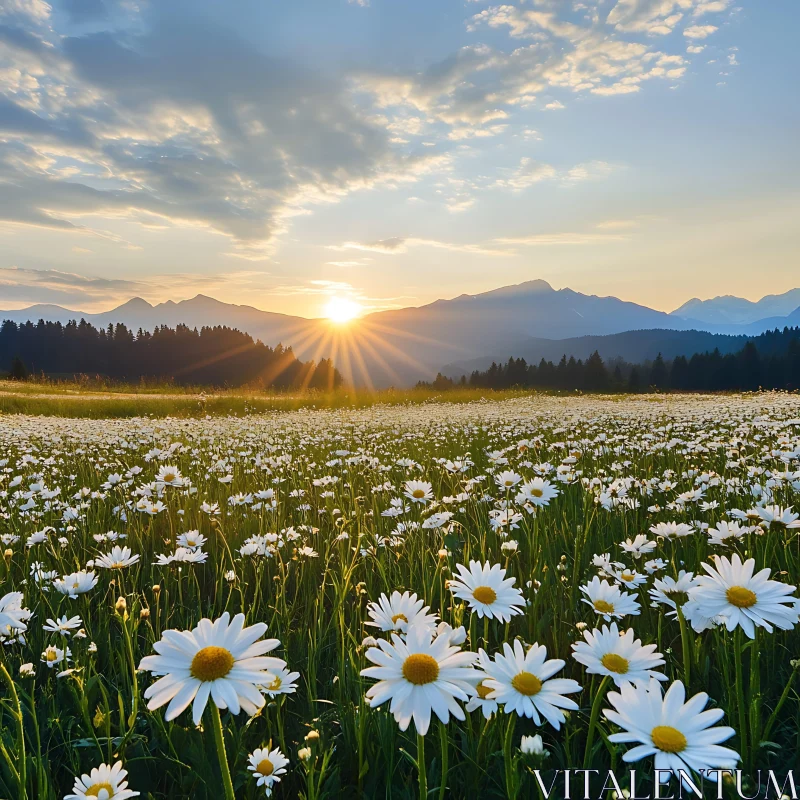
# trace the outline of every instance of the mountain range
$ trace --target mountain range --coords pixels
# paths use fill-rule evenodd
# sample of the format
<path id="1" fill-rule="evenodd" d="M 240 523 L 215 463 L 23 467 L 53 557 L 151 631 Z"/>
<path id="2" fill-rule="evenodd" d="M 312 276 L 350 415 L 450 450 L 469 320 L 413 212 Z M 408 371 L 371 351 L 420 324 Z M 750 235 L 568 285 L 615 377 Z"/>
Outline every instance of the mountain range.
<path id="1" fill-rule="evenodd" d="M 108 312 L 86 313 L 53 305 L 34 305 L 22 310 L 0 311 L 0 319 L 18 322 L 45 320 L 65 322 L 82 318 L 99 328 L 121 322 L 134 331 L 164 325 L 224 325 L 245 331 L 265 343 L 291 345 L 300 359 L 332 357 L 346 378 L 358 385 L 406 385 L 433 377 L 439 370 L 456 377 L 512 356 L 532 361 L 559 359 L 563 354 L 584 358 L 597 349 L 603 357 L 639 361 L 654 357 L 660 351 L 666 357 L 718 348 L 726 353 L 740 348 L 747 337 L 775 328 L 800 325 L 800 289 L 762 298 L 758 303 L 725 295 L 705 301 L 692 299 L 670 314 L 614 297 L 587 295 L 568 288 L 557 290 L 541 279 L 473 295 L 462 295 L 422 306 L 370 313 L 351 326 L 337 326 L 327 320 L 302 318 L 219 301 L 201 294 L 181 302 L 168 301 L 155 305 L 137 297 Z"/>

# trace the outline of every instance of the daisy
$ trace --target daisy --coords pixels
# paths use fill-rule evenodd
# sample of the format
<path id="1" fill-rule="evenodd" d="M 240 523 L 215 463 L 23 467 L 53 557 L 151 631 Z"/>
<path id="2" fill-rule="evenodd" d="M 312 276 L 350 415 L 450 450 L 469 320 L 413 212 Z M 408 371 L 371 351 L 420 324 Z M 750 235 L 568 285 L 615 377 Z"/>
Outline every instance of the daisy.
<path id="1" fill-rule="evenodd" d="M 32 614 L 29 610 L 23 607 L 24 596 L 22 592 L 9 592 L 0 599 L 0 635 L 6 635 L 16 631 L 24 632 L 27 628 L 27 621 L 31 618 Z"/>
<path id="2" fill-rule="evenodd" d="M 657 543 L 647 539 L 646 535 L 642 534 L 638 534 L 633 540 L 629 539 L 619 545 L 626 552 L 630 553 L 635 559 L 639 559 L 643 555 L 651 553 L 656 548 Z"/>
<path id="3" fill-rule="evenodd" d="M 543 717 L 557 730 L 566 719 L 561 709 L 578 710 L 578 704 L 563 695 L 578 692 L 582 689 L 576 681 L 568 679 L 552 679 L 553 675 L 564 667 L 565 663 L 562 659 L 547 660 L 547 648 L 534 643 L 525 653 L 521 641 L 515 639 L 513 648 L 507 643 L 503 644 L 503 654 L 496 654 L 493 662 L 486 659 L 483 663 L 485 671 L 489 677 L 483 681 L 484 686 L 492 690 L 489 698 L 504 706 L 504 710 L 507 714 L 515 712 L 520 716 L 531 718 L 539 726 Z"/>
<path id="4" fill-rule="evenodd" d="M 425 735 L 429 727 L 432 709 L 443 723 L 447 723 L 451 714 L 459 720 L 465 720 L 465 715 L 457 700 L 465 701 L 475 693 L 475 684 L 484 676 L 471 666 L 477 658 L 475 653 L 460 651 L 449 635 L 433 636 L 433 631 L 425 626 L 413 625 L 408 628 L 406 642 L 396 633 L 391 634 L 392 642 L 378 641 L 378 647 L 369 648 L 365 654 L 367 659 L 376 665 L 362 670 L 361 676 L 379 679 L 367 692 L 366 697 L 373 708 L 391 699 L 390 710 L 402 731 L 407 730 L 412 718 L 418 735 Z"/>
<path id="5" fill-rule="evenodd" d="M 746 534 L 750 532 L 750 528 L 743 528 L 738 522 L 729 522 L 724 520 L 718 522 L 714 528 L 709 528 L 707 532 L 709 539 L 709 544 L 714 545 L 728 546 Z"/>
<path id="6" fill-rule="evenodd" d="M 272 698 L 280 694 L 287 694 L 294 693 L 297 687 L 296 682 L 300 675 L 298 672 L 291 672 L 284 667 L 280 668 L 273 668 L 270 673 L 274 677 L 270 684 L 259 687 L 261 691 Z"/>
<path id="7" fill-rule="evenodd" d="M 258 787 L 265 787 L 267 797 L 271 795 L 273 786 L 281 780 L 281 776 L 286 774 L 286 767 L 290 762 L 282 753 L 279 748 L 272 749 L 266 748 L 258 748 L 249 755 L 249 762 L 248 770 L 252 772 Z"/>
<path id="8" fill-rule="evenodd" d="M 203 547 L 207 540 L 198 530 L 191 530 L 179 535 L 177 541 L 178 546 L 188 549 L 198 549 Z"/>
<path id="9" fill-rule="evenodd" d="M 159 470 L 156 476 L 156 483 L 163 486 L 179 487 L 183 485 L 184 480 L 178 468 L 174 466 L 162 466 Z"/>
<path id="10" fill-rule="evenodd" d="M 55 646 L 48 646 L 45 651 L 41 654 L 41 661 L 45 663 L 49 669 L 50 669 L 71 658 L 71 652 L 69 648 L 62 649 Z"/>
<path id="11" fill-rule="evenodd" d="M 50 633 L 56 633 L 62 636 L 69 636 L 75 630 L 81 628 L 82 622 L 80 615 L 69 618 L 65 615 L 59 619 L 55 620 L 48 618 L 43 626 L 43 630 Z"/>
<path id="12" fill-rule="evenodd" d="M 618 586 L 609 584 L 606 580 L 601 580 L 596 575 L 587 585 L 581 587 L 581 592 L 587 596 L 581 600 L 590 606 L 608 622 L 614 617 L 621 618 L 627 615 L 640 615 L 640 607 L 633 595 L 621 592 Z"/>
<path id="13" fill-rule="evenodd" d="M 79 571 L 64 576 L 60 579 L 53 580 L 53 586 L 57 591 L 74 599 L 80 594 L 88 592 L 95 587 L 98 581 L 98 577 L 94 572 Z"/>
<path id="14" fill-rule="evenodd" d="M 139 791 L 133 791 L 127 788 L 127 771 L 122 768 L 122 761 L 117 761 L 112 767 L 104 763 L 92 769 L 90 773 L 75 779 L 72 793 L 65 796 L 63 800 L 88 800 L 92 798 L 99 800 L 127 800 L 140 795 Z"/>
<path id="15" fill-rule="evenodd" d="M 773 625 L 783 630 L 790 630 L 798 623 L 798 617 L 794 605 L 797 599 L 791 594 L 796 587 L 769 579 L 770 569 L 766 567 L 754 575 L 755 559 L 749 559 L 743 563 L 737 553 L 730 559 L 714 556 L 715 568 L 707 564 L 702 564 L 708 575 L 698 577 L 695 587 L 690 590 L 690 599 L 695 603 L 700 614 L 709 618 L 720 617 L 730 632 L 740 625 L 749 638 L 754 639 L 756 626 L 763 627 L 769 632 L 773 632 Z"/>
<path id="16" fill-rule="evenodd" d="M 522 476 L 512 470 L 508 470 L 499 473 L 494 476 L 495 482 L 499 488 L 499 489 L 508 491 L 518 484 L 522 480 Z"/>
<path id="17" fill-rule="evenodd" d="M 268 686 L 275 679 L 271 670 L 285 668 L 284 660 L 263 655 L 281 644 L 277 639 L 258 640 L 267 630 L 266 624 L 260 623 L 244 628 L 245 616 L 238 613 L 231 622 L 228 611 L 214 622 L 204 617 L 192 631 L 167 630 L 153 647 L 157 655 L 144 657 L 138 668 L 162 677 L 147 689 L 144 695 L 149 700 L 148 709 L 153 710 L 169 703 L 164 719 L 171 722 L 192 703 L 194 724 L 198 725 L 210 695 L 218 708 L 228 708 L 234 715 L 243 710 L 251 716 L 266 703 L 257 687 Z"/>
<path id="18" fill-rule="evenodd" d="M 512 616 L 523 613 L 521 607 L 524 603 L 522 593 L 519 589 L 513 588 L 516 578 L 505 578 L 506 571 L 498 564 L 490 565 L 488 561 L 482 565 L 476 561 L 469 561 L 469 569 L 459 564 L 457 568 L 460 578 L 449 581 L 449 587 L 455 596 L 468 602 L 472 610 L 480 617 L 496 618 L 503 622 L 508 622 Z"/>
<path id="19" fill-rule="evenodd" d="M 478 654 L 478 660 L 477 664 L 484 672 L 481 680 L 476 684 L 475 689 L 476 695 L 470 698 L 466 706 L 466 712 L 470 712 L 480 709 L 485 719 L 490 719 L 493 714 L 497 712 L 498 708 L 498 702 L 489 696 L 494 694 L 493 690 L 485 685 L 485 681 L 489 676 L 485 672 L 486 666 L 491 664 L 491 659 L 485 651 L 481 649 Z"/>
<path id="20" fill-rule="evenodd" d="M 663 697 L 660 685 L 656 680 L 651 680 L 648 686 L 628 684 L 622 686 L 619 693 L 609 692 L 608 699 L 615 710 L 604 710 L 606 718 L 624 730 L 608 737 L 611 742 L 635 742 L 640 743 L 622 756 L 628 764 L 649 756 L 655 756 L 655 769 L 665 771 L 658 775 L 663 783 L 669 779 L 668 770 L 678 778 L 680 769 L 687 773 L 705 771 L 702 776 L 716 778 L 707 770 L 734 769 L 740 757 L 735 751 L 718 745 L 735 735 L 734 729 L 723 726 L 711 728 L 724 716 L 721 708 L 703 711 L 709 700 L 707 693 L 699 693 L 685 703 L 685 689 L 680 681 L 674 682 Z"/>
<path id="21" fill-rule="evenodd" d="M 425 481 L 409 480 L 404 483 L 404 492 L 405 496 L 415 503 L 420 503 L 425 504 L 433 498 L 432 484 Z"/>
<path id="22" fill-rule="evenodd" d="M 680 570 L 677 581 L 668 575 L 661 579 L 655 579 L 653 587 L 649 591 L 649 595 L 655 603 L 670 607 L 673 611 L 669 612 L 669 616 L 676 616 L 676 608 L 685 604 L 689 598 L 689 592 L 696 584 L 693 573 Z"/>
<path id="23" fill-rule="evenodd" d="M 573 643 L 573 659 L 587 667 L 587 674 L 598 674 L 611 677 L 618 687 L 628 683 L 647 683 L 652 678 L 661 681 L 667 680 L 666 676 L 653 670 L 666 663 L 661 653 L 656 652 L 655 644 L 643 646 L 640 639 L 634 640 L 634 632 L 631 628 L 621 634 L 613 621 L 610 626 L 605 626 L 600 630 L 584 631 L 585 642 Z"/>
<path id="24" fill-rule="evenodd" d="M 772 530 L 776 529 L 780 530 L 800 528 L 800 514 L 794 513 L 791 506 L 784 509 L 777 505 L 767 505 L 758 509 L 762 525 Z"/>
<path id="25" fill-rule="evenodd" d="M 612 569 L 609 574 L 622 585 L 628 588 L 634 589 L 647 582 L 647 576 L 630 569 L 622 568 L 624 569 Z"/>
<path id="26" fill-rule="evenodd" d="M 547 506 L 551 500 L 558 496 L 559 490 L 548 481 L 540 477 L 536 477 L 530 481 L 524 483 L 520 486 L 520 490 L 516 498 L 516 502 L 520 504 L 529 503 L 535 506 Z"/>
<path id="27" fill-rule="evenodd" d="M 126 568 L 138 562 L 141 557 L 137 554 L 133 554 L 129 547 L 114 546 L 110 553 L 102 555 L 95 559 L 94 565 L 100 568 L 109 569 L 121 569 Z"/>
<path id="28" fill-rule="evenodd" d="M 389 598 L 383 593 L 378 602 L 372 602 L 367 607 L 367 611 L 372 621 L 364 623 L 366 625 L 376 627 L 383 631 L 394 631 L 405 632 L 410 624 L 417 624 L 432 627 L 436 625 L 436 616 L 428 613 L 429 607 L 424 605 L 424 601 L 419 599 L 416 594 L 411 594 L 407 591 L 402 594 L 395 590 Z"/>
<path id="29" fill-rule="evenodd" d="M 685 523 L 669 522 L 660 522 L 650 527 L 650 531 L 654 534 L 662 538 L 669 540 L 677 538 L 682 538 L 691 534 L 695 531 L 692 526 Z"/>

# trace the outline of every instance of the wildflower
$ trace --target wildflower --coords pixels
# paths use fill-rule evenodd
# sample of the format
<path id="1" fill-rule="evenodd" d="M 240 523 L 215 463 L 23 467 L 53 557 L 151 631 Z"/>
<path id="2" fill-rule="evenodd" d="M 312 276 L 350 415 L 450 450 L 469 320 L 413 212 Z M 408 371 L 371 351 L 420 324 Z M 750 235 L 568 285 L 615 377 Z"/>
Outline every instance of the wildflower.
<path id="1" fill-rule="evenodd" d="M 621 618 L 627 615 L 640 615 L 640 608 L 639 604 L 632 595 L 621 592 L 619 588 L 595 576 L 589 584 L 581 587 L 581 592 L 587 596 L 581 600 L 590 606 L 607 621 L 611 621 L 612 617 Z"/>
<path id="2" fill-rule="evenodd" d="M 587 674 L 597 674 L 611 677 L 617 687 L 628 683 L 646 683 L 652 678 L 663 681 L 667 680 L 666 676 L 654 670 L 666 663 L 654 644 L 643 646 L 640 639 L 634 639 L 634 629 L 629 629 L 620 634 L 616 623 L 612 622 L 610 626 L 603 626 L 601 630 L 584 631 L 584 641 L 573 644 L 573 659 L 587 667 Z"/>
<path id="3" fill-rule="evenodd" d="M 470 561 L 468 568 L 457 564 L 457 569 L 460 579 L 450 580 L 450 588 L 455 596 L 468 601 L 472 610 L 480 617 L 496 618 L 504 622 L 510 621 L 511 616 L 522 613 L 523 597 L 519 589 L 513 588 L 516 578 L 505 578 L 506 571 L 498 564 L 490 565 L 488 561 L 482 565 L 476 561 Z"/>
<path id="4" fill-rule="evenodd" d="M 703 563 L 707 575 L 698 577 L 696 584 L 689 592 L 690 598 L 699 613 L 708 618 L 720 617 L 730 632 L 740 625 L 749 638 L 755 638 L 755 626 L 764 627 L 770 634 L 775 626 L 784 630 L 791 630 L 798 623 L 798 615 L 794 605 L 797 598 L 791 596 L 795 587 L 777 581 L 769 580 L 770 571 L 767 567 L 754 575 L 755 559 L 749 559 L 743 563 L 737 553 L 729 561 L 726 557 L 714 556 L 715 568 Z"/>
<path id="5" fill-rule="evenodd" d="M 57 620 L 47 619 L 43 628 L 46 632 L 57 633 L 65 637 L 71 635 L 72 631 L 80 628 L 82 624 L 81 616 L 74 616 L 69 618 L 65 615 Z"/>
<path id="6" fill-rule="evenodd" d="M 63 800 L 88 800 L 93 797 L 99 800 L 127 800 L 140 795 L 139 791 L 133 791 L 127 788 L 127 771 L 122 768 L 122 761 L 117 761 L 112 767 L 104 763 L 92 769 L 90 773 L 75 779 L 72 793 L 65 796 Z"/>
<path id="7" fill-rule="evenodd" d="M 565 720 L 562 709 L 577 710 L 579 705 L 563 695 L 579 692 L 582 688 L 576 681 L 569 679 L 552 679 L 554 675 L 564 667 L 565 663 L 562 659 L 547 660 L 547 648 L 534 643 L 525 653 L 521 641 L 515 639 L 513 649 L 507 642 L 503 644 L 503 653 L 496 654 L 493 661 L 481 661 L 488 676 L 483 685 L 493 691 L 488 697 L 503 705 L 506 713 L 516 712 L 520 716 L 532 718 L 535 724 L 540 725 L 543 716 L 557 731 Z"/>
<path id="8" fill-rule="evenodd" d="M 192 631 L 166 630 L 161 640 L 153 645 L 157 655 L 144 657 L 138 668 L 162 677 L 145 691 L 145 699 L 149 699 L 148 708 L 154 710 L 169 703 L 164 719 L 171 721 L 192 703 L 194 723 L 198 725 L 210 695 L 218 708 L 228 708 L 234 715 L 243 710 L 251 716 L 266 703 L 257 687 L 271 684 L 275 676 L 268 670 L 285 668 L 285 661 L 263 655 L 281 644 L 277 639 L 259 640 L 268 627 L 262 622 L 246 628 L 244 614 L 238 614 L 231 620 L 228 611 L 215 621 L 203 618 Z"/>
<path id="9" fill-rule="evenodd" d="M 391 699 L 391 711 L 401 731 L 405 731 L 413 718 L 417 733 L 425 735 L 429 727 L 432 709 L 443 723 L 447 723 L 451 714 L 461 721 L 466 716 L 457 701 L 465 701 L 475 693 L 474 685 L 483 675 L 471 667 L 476 658 L 476 653 L 462 652 L 452 644 L 449 635 L 433 637 L 433 633 L 427 626 L 413 625 L 407 629 L 406 642 L 392 632 L 392 642 L 379 641 L 378 647 L 366 650 L 366 658 L 376 665 L 362 670 L 361 675 L 379 680 L 366 692 L 370 707 L 376 707 Z"/>
<path id="10" fill-rule="evenodd" d="M 404 495 L 414 503 L 426 503 L 433 498 L 432 484 L 425 481 L 409 480 L 404 483 Z"/>
<path id="11" fill-rule="evenodd" d="M 0 600 L 0 636 L 4 636 L 18 632 L 23 632 L 27 630 L 27 622 L 31 618 L 32 614 L 29 610 L 23 607 L 24 597 L 23 592 L 11 592 L 4 595 Z"/>
<path id="12" fill-rule="evenodd" d="M 124 569 L 138 562 L 141 557 L 137 554 L 133 554 L 129 547 L 114 546 L 109 554 L 102 555 L 95 559 L 95 566 L 106 569 Z"/>
<path id="13" fill-rule="evenodd" d="M 376 627 L 383 631 L 394 631 L 405 632 L 410 624 L 417 624 L 433 627 L 436 623 L 436 616 L 428 613 L 429 607 L 424 605 L 424 601 L 417 598 L 417 594 L 411 594 L 407 591 L 402 594 L 395 590 L 389 598 L 383 593 L 378 602 L 372 602 L 367 607 L 367 612 L 372 621 L 364 623 L 366 625 Z"/>
<path id="14" fill-rule="evenodd" d="M 541 735 L 537 734 L 531 736 L 521 736 L 520 751 L 525 755 L 531 755 L 537 757 L 543 757 L 548 753 L 544 747 Z"/>
<path id="15" fill-rule="evenodd" d="M 95 587 L 98 581 L 97 575 L 93 572 L 78 571 L 64 576 L 60 579 L 54 580 L 53 585 L 57 591 L 73 599 L 77 598 L 78 594 L 83 594 L 90 591 Z"/>
<path id="16" fill-rule="evenodd" d="M 662 782 L 666 782 L 670 771 L 677 777 L 680 770 L 687 772 L 705 770 L 704 775 L 716 780 L 715 774 L 707 771 L 718 769 L 734 769 L 740 756 L 734 751 L 719 745 L 736 734 L 730 726 L 711 727 L 725 715 L 722 709 L 703 710 L 710 699 L 706 693 L 699 693 L 685 703 L 685 689 L 680 681 L 674 682 L 663 697 L 660 684 L 654 679 L 647 685 L 624 684 L 618 692 L 609 693 L 608 699 L 615 710 L 604 710 L 606 718 L 624 730 L 608 737 L 611 742 L 635 742 L 640 743 L 622 756 L 628 764 L 649 756 L 655 756 L 654 769 L 663 771 L 659 776 Z"/>
<path id="17" fill-rule="evenodd" d="M 264 787 L 268 797 L 272 792 L 273 786 L 281 780 L 281 776 L 285 774 L 289 761 L 282 753 L 279 748 L 272 749 L 266 748 L 258 748 L 248 756 L 249 761 L 248 770 L 252 772 L 258 787 Z"/>

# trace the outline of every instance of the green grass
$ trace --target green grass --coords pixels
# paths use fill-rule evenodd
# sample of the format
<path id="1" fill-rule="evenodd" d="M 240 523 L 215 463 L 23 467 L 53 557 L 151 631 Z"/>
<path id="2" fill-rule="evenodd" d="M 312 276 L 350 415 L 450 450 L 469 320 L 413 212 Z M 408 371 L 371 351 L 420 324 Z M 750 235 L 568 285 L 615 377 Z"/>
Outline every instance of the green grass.
<path id="1" fill-rule="evenodd" d="M 0 381 L 0 413 L 96 419 L 147 416 L 203 417 L 207 415 L 237 415 L 306 409 L 357 409 L 386 404 L 393 405 L 431 403 L 459 403 L 508 399 L 532 394 L 521 390 L 496 391 L 481 389 L 460 389 L 442 392 L 426 389 L 389 389 L 373 391 L 344 388 L 329 392 L 308 391 L 283 393 L 265 390 L 229 389 L 222 390 L 198 387 L 176 387 L 169 384 L 120 384 L 60 382 L 30 382 Z"/>
<path id="2" fill-rule="evenodd" d="M 103 420 L 66 418 L 70 401 L 89 411 L 93 400 L 48 397 L 47 403 L 64 404 L 62 417 L 7 416 L 1 419 L 4 559 L 0 560 L 1 593 L 20 591 L 33 614 L 23 643 L 6 644 L 0 651 L 9 679 L 0 681 L 0 797 L 61 800 L 75 777 L 104 762 L 124 761 L 131 787 L 148 800 L 223 798 L 209 715 L 198 730 L 187 713 L 166 724 L 163 709 L 148 711 L 142 694 L 155 679 L 134 669 L 166 629 L 191 629 L 202 618 L 243 612 L 249 625 L 261 621 L 281 644 L 274 652 L 300 674 L 297 693 L 278 697 L 253 718 L 222 712 L 222 723 L 236 798 L 264 797 L 247 770 L 247 753 L 272 741 L 291 761 L 273 795 L 286 799 L 409 798 L 418 796 L 417 742 L 412 728 L 402 733 L 386 707 L 368 708 L 364 636 L 387 636 L 368 626 L 367 603 L 395 590 L 416 592 L 438 617 L 469 632 L 464 649 L 496 652 L 516 638 L 546 645 L 549 656 L 567 662 L 558 676 L 578 680 L 577 706 L 560 730 L 501 714 L 486 722 L 479 710 L 441 727 L 434 719 L 423 746 L 430 798 L 537 798 L 531 770 L 538 763 L 519 754 L 520 736 L 541 733 L 549 755 L 541 768 L 611 768 L 628 775 L 622 756 L 630 746 L 609 743 L 614 727 L 599 715 L 592 744 L 587 748 L 591 711 L 608 707 L 595 677 L 570 657 L 580 624 L 601 624 L 579 591 L 597 572 L 592 556 L 603 553 L 642 571 L 618 546 L 658 521 L 715 522 L 754 505 L 750 465 L 783 472 L 780 454 L 800 448 L 800 400 L 792 396 L 583 398 L 505 396 L 504 402 L 440 403 L 435 396 L 398 393 L 392 401 L 352 403 L 297 400 L 297 411 L 233 417 L 170 419 Z M 665 655 L 664 675 L 687 684 L 688 695 L 705 690 L 737 733 L 727 744 L 745 756 L 744 768 L 784 771 L 800 754 L 800 686 L 790 662 L 800 657 L 800 629 L 760 633 L 754 644 L 719 628 L 696 634 L 649 602 L 650 579 L 634 593 L 642 611 L 619 622 Z M 796 531 L 774 529 L 748 535 L 728 549 L 713 548 L 701 532 L 673 542 L 658 539 L 654 554 L 667 562 L 661 576 L 698 571 L 712 553 L 740 552 L 787 585 L 800 583 L 800 540 Z M 505 565 L 528 604 L 509 624 L 481 621 L 447 589 L 447 579 L 471 558 Z M 537 463 L 561 464 L 573 449 L 579 451 L 578 474 L 535 517 L 522 510 L 516 528 L 493 531 L 488 513 L 515 496 L 496 487 L 492 471 L 512 468 L 529 480 Z M 100 570 L 96 588 L 72 601 L 32 578 L 32 566 L 61 575 L 81 568 L 113 545 L 95 539 L 114 530 L 142 560 L 125 570 Z M 163 490 L 164 510 L 150 515 L 132 506 L 165 463 L 179 468 L 192 487 Z M 178 535 L 196 528 L 206 537 L 207 563 L 160 568 L 155 556 L 173 551 Z M 603 484 L 630 476 L 637 508 L 604 510 L 580 476 Z M 412 505 L 397 519 L 382 515 L 410 477 L 431 482 L 436 505 Z M 721 476 L 704 493 L 717 507 L 666 508 L 704 473 Z M 80 615 L 87 638 L 62 639 L 41 629 L 47 618 Z M 50 644 L 71 647 L 73 672 L 60 679 L 39 657 Z M 239 554 L 248 536 L 279 533 L 283 543 L 266 557 Z M 230 496 L 274 489 L 275 508 L 229 503 Z M 785 480 L 773 490 L 775 504 L 800 506 L 798 490 Z M 427 531 L 416 524 L 446 508 L 455 515 L 445 528 Z M 638 764 L 640 797 L 651 793 L 652 758 Z M 464 475 L 448 473 L 441 460 L 468 458 L 474 463 Z M 102 488 L 109 474 L 143 470 L 113 487 Z M 157 397 L 114 400 L 132 410 Z M 489 454 L 505 449 L 509 464 L 493 467 Z M 201 502 L 219 502 L 220 512 L 209 516 Z M 312 760 L 301 764 L 297 751 L 308 744 Z M 20 676 L 23 663 L 33 663 L 36 677 Z M 28 543 L 28 536 L 49 528 L 41 543 Z M 509 538 L 519 543 L 515 554 L 500 549 Z M 667 470 L 676 487 L 659 489 Z M 641 481 L 656 479 L 647 495 Z M 304 544 L 318 555 L 302 555 Z"/>

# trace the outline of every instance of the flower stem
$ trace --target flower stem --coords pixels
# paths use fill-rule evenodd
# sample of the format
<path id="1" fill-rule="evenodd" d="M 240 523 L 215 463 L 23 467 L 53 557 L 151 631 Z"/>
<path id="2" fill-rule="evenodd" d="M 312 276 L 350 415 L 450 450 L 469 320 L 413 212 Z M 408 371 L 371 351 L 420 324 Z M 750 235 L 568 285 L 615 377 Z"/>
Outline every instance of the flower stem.
<path id="1" fill-rule="evenodd" d="M 425 758 L 424 745 L 424 738 L 421 734 L 417 733 L 417 759 L 419 786 L 419 796 L 420 800 L 426 800 L 427 796 L 427 779 Z"/>
<path id="2" fill-rule="evenodd" d="M 13 769 L 13 765 L 9 760 L 9 764 L 18 777 L 20 793 L 19 797 L 23 800 L 27 799 L 26 757 L 22 708 L 14 682 L 3 661 L 0 661 L 0 674 L 7 686 L 13 703 L 12 716 L 17 724 L 17 756 L 18 770 Z"/>
<path id="3" fill-rule="evenodd" d="M 439 800 L 444 800 L 446 795 L 446 789 L 448 770 L 448 737 L 446 725 L 440 722 L 439 727 L 440 727 L 441 755 L 441 776 L 439 794 Z"/>
<path id="4" fill-rule="evenodd" d="M 691 658 L 692 654 L 690 649 L 688 632 L 685 618 L 681 609 L 680 605 L 676 605 L 677 617 L 679 622 L 681 638 L 681 645 L 683 661 L 683 682 L 688 692 L 691 678 Z"/>
<path id="5" fill-rule="evenodd" d="M 225 800 L 235 800 L 231 777 L 225 748 L 224 737 L 222 725 L 219 710 L 215 703 L 211 700 L 208 704 L 211 718 L 212 726 L 222 779 Z"/>
<path id="6" fill-rule="evenodd" d="M 605 695 L 606 687 L 610 679 L 606 674 L 602 680 L 596 694 L 592 705 L 585 749 L 583 763 L 583 768 L 588 769 L 590 765 L 590 761 L 595 731 L 600 712 L 600 708 Z"/>
<path id="7" fill-rule="evenodd" d="M 516 714 L 512 712 L 509 716 L 509 722 L 506 731 L 504 742 L 504 758 L 505 774 L 506 792 L 508 800 L 515 800 L 517 794 L 515 768 L 512 752 L 512 743 L 516 720 Z"/>
<path id="8" fill-rule="evenodd" d="M 742 663 L 743 653 L 741 628 L 738 625 L 734 634 L 735 648 L 734 646 L 735 677 L 735 686 L 740 742 L 740 754 L 742 763 L 746 763 L 746 752 L 747 744 L 745 714 L 745 704 L 743 680 L 743 667 Z"/>

